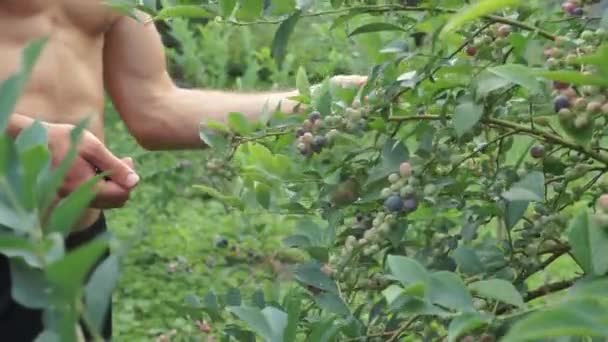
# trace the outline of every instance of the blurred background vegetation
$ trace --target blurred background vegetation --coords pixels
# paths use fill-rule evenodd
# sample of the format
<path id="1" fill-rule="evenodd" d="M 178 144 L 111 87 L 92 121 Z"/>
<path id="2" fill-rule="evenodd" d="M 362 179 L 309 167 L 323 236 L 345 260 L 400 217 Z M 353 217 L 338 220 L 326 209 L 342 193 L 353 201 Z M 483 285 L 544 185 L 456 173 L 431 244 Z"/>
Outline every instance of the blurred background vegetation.
<path id="1" fill-rule="evenodd" d="M 202 341 L 205 328 L 187 316 L 181 306 L 189 294 L 203 295 L 211 289 L 219 294 L 230 294 L 230 288 L 238 287 L 244 296 L 261 289 L 269 299 L 275 289 L 274 282 L 281 280 L 283 266 L 299 256 L 280 250 L 281 239 L 290 233 L 290 227 L 275 217 L 263 214 L 257 216 L 243 217 L 225 210 L 222 204 L 201 196 L 191 185 L 209 182 L 212 174 L 206 167 L 211 151 L 148 152 L 138 148 L 109 102 L 107 106 L 106 132 L 108 145 L 117 155 L 133 157 L 144 180 L 125 209 L 107 212 L 109 228 L 129 249 L 123 259 L 123 272 L 120 285 L 114 297 L 113 315 L 116 341 L 148 341 L 171 336 L 171 341 Z M 177 83 L 184 87 L 253 91 L 295 88 L 295 73 L 301 65 L 305 67 L 312 82 L 318 82 L 327 76 L 339 74 L 367 74 L 368 68 L 379 56 L 368 52 L 370 47 L 381 43 L 377 34 L 360 35 L 356 40 L 349 39 L 345 28 L 330 30 L 332 20 L 322 17 L 300 23 L 290 41 L 286 58 L 282 68 L 278 69 L 271 56 L 271 45 L 276 25 L 239 26 L 211 21 L 174 20 L 157 24 L 165 43 L 170 71 Z M 222 329 L 212 325 L 211 330 Z"/>

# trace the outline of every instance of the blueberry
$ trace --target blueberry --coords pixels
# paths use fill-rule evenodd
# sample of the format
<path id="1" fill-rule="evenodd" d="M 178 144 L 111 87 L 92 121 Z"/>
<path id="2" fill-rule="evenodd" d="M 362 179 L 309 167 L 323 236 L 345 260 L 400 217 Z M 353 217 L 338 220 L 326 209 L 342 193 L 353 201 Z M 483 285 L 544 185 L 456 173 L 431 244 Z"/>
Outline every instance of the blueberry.
<path id="1" fill-rule="evenodd" d="M 308 119 L 312 122 L 314 123 L 315 121 L 320 119 L 321 118 L 321 114 L 317 111 L 311 112 Z"/>
<path id="2" fill-rule="evenodd" d="M 570 12 L 570 14 L 577 16 L 582 16 L 584 12 L 582 7 L 574 7 Z"/>
<path id="3" fill-rule="evenodd" d="M 542 158 L 544 155 L 544 147 L 540 145 L 532 147 L 532 148 L 530 152 L 532 157 L 535 158 Z"/>
<path id="4" fill-rule="evenodd" d="M 302 128 L 298 128 L 295 133 L 296 133 L 296 137 L 298 137 L 298 138 L 304 135 L 307 132 Z"/>
<path id="5" fill-rule="evenodd" d="M 319 136 L 315 136 L 311 144 L 311 149 L 315 152 L 320 152 L 326 144 L 327 143 L 327 139 L 324 136 L 320 135 Z"/>
<path id="6" fill-rule="evenodd" d="M 403 210 L 404 206 L 404 202 L 400 197 L 395 195 L 390 195 L 392 196 L 388 197 L 384 204 L 384 205 L 386 209 L 393 212 L 397 212 Z"/>
<path id="7" fill-rule="evenodd" d="M 227 239 L 220 237 L 221 238 L 217 238 L 215 242 L 215 246 L 218 248 L 227 248 L 229 244 Z"/>
<path id="8" fill-rule="evenodd" d="M 470 56 L 475 56 L 477 54 L 477 50 L 476 47 L 472 46 L 468 46 L 466 49 L 466 54 Z"/>
<path id="9" fill-rule="evenodd" d="M 418 205 L 418 203 L 416 199 L 414 198 L 409 198 L 404 201 L 403 202 L 403 207 L 405 211 L 410 212 L 414 211 L 417 209 Z"/>
<path id="10" fill-rule="evenodd" d="M 570 106 L 570 101 L 567 97 L 563 95 L 558 95 L 554 100 L 554 106 L 555 112 L 559 112 L 562 109 L 571 107 Z"/>

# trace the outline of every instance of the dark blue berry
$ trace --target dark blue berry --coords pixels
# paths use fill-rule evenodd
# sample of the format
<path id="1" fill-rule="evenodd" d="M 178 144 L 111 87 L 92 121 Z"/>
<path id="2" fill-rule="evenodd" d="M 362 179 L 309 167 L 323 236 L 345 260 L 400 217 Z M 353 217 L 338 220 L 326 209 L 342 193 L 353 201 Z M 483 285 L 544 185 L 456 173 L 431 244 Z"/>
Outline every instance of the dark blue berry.
<path id="1" fill-rule="evenodd" d="M 224 238 L 217 238 L 215 244 L 217 248 L 227 248 L 229 243 L 228 244 L 228 240 Z"/>
<path id="2" fill-rule="evenodd" d="M 327 141 L 325 137 L 321 135 L 317 136 L 315 136 L 311 145 L 311 150 L 312 148 L 313 152 L 320 152 L 323 148 L 326 145 Z"/>
<path id="3" fill-rule="evenodd" d="M 532 157 L 535 158 L 542 158 L 544 154 L 544 147 L 539 145 L 539 146 L 533 146 L 530 152 Z"/>
<path id="4" fill-rule="evenodd" d="M 562 109 L 571 107 L 570 106 L 570 101 L 567 97 L 563 95 L 558 95 L 554 100 L 554 106 L 555 112 L 559 112 Z"/>
<path id="5" fill-rule="evenodd" d="M 405 211 L 410 212 L 414 211 L 417 209 L 418 205 L 418 201 L 414 198 L 409 198 L 404 201 L 403 202 L 403 207 Z"/>
<path id="6" fill-rule="evenodd" d="M 312 122 L 316 122 L 315 121 L 320 119 L 321 118 L 321 114 L 319 112 L 315 111 L 316 112 L 312 112 L 309 116 L 309 120 Z"/>
<path id="7" fill-rule="evenodd" d="M 397 212 L 403 210 L 404 206 L 404 202 L 399 196 L 393 195 L 389 197 L 385 201 L 384 205 L 386 209 L 392 212 Z"/>

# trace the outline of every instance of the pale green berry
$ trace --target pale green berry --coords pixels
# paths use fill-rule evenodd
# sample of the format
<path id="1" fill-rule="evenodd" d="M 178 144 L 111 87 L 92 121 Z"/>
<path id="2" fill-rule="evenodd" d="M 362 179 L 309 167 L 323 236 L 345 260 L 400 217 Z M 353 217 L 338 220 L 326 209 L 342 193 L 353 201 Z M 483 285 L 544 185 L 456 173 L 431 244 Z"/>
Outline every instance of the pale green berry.
<path id="1" fill-rule="evenodd" d="M 399 174 L 395 173 L 389 175 L 388 179 L 390 183 L 397 183 L 400 179 L 400 178 Z"/>
<path id="2" fill-rule="evenodd" d="M 383 198 L 387 198 L 392 195 L 392 190 L 389 188 L 385 188 L 383 189 L 382 189 L 381 193 L 381 197 Z"/>

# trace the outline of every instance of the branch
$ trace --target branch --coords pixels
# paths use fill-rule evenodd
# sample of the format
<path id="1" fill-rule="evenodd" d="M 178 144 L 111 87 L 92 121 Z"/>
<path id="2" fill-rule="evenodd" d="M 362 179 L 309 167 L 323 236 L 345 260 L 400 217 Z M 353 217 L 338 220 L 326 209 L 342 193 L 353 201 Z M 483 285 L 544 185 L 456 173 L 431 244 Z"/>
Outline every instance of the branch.
<path id="1" fill-rule="evenodd" d="M 432 12 L 457 13 L 459 9 L 448 8 L 432 6 L 407 6 L 396 4 L 391 5 L 381 5 L 359 6 L 348 8 L 324 11 L 302 14 L 301 17 L 317 17 L 321 16 L 347 14 L 351 12 L 372 13 L 390 13 L 399 11 L 422 12 Z M 556 36 L 549 32 L 532 25 L 522 22 L 497 15 L 486 15 L 481 17 L 485 20 L 510 25 L 528 31 L 536 32 L 543 37 L 551 40 L 555 40 Z M 234 20 L 228 20 L 229 23 L 237 25 L 273 24 L 278 24 L 283 23 L 284 19 L 278 20 L 260 20 L 248 22 L 241 22 Z"/>
<path id="2" fill-rule="evenodd" d="M 574 278 L 572 279 L 566 280 L 548 284 L 540 287 L 534 290 L 528 292 L 524 298 L 524 301 L 527 302 L 546 295 L 566 289 L 572 286 L 578 278 Z"/>
<path id="3" fill-rule="evenodd" d="M 574 150 L 606 165 L 608 165 L 608 157 L 590 149 L 567 140 L 555 134 L 544 131 L 501 119 L 488 118 L 484 118 L 480 121 L 490 126 L 509 129 L 517 133 L 526 133 L 546 142 L 556 144 Z M 399 117 L 392 117 L 388 120 L 397 122 L 406 121 L 433 121 L 449 119 L 449 116 L 431 115 L 418 115 Z"/>

